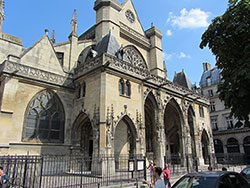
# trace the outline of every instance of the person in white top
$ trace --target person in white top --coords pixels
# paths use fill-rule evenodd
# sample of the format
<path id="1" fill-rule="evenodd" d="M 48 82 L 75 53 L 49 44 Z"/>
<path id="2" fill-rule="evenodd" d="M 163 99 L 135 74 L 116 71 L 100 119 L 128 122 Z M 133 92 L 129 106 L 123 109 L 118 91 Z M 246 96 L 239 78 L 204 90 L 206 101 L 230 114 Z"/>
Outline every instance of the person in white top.
<path id="1" fill-rule="evenodd" d="M 155 167 L 154 171 L 155 181 L 156 179 L 155 186 L 154 188 L 166 188 L 164 181 L 162 180 L 160 176 L 161 176 L 162 172 L 162 169 L 159 167 Z"/>

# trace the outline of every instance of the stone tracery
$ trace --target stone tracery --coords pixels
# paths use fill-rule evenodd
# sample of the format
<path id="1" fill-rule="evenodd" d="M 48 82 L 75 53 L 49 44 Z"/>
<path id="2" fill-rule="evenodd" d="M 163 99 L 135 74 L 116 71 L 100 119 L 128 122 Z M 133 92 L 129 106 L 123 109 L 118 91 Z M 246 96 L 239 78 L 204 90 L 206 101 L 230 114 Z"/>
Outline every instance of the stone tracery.
<path id="1" fill-rule="evenodd" d="M 138 50 L 133 46 L 129 46 L 131 45 L 124 47 L 123 50 L 123 60 L 128 62 L 135 66 L 140 67 L 146 69 L 144 68 L 148 68 L 147 67 L 146 63 L 144 59 Z"/>

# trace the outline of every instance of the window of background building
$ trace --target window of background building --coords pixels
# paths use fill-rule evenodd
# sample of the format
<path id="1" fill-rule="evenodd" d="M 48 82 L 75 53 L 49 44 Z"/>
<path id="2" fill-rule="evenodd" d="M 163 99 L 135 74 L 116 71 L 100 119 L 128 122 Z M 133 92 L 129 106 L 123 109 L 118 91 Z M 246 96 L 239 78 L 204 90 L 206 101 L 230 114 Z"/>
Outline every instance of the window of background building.
<path id="1" fill-rule="evenodd" d="M 215 139 L 214 142 L 215 153 L 224 153 L 223 144 L 221 140 L 217 139 Z"/>
<path id="2" fill-rule="evenodd" d="M 229 138 L 227 142 L 227 147 L 228 153 L 240 153 L 239 144 L 238 140 L 237 140 L 234 138 Z"/>
<path id="3" fill-rule="evenodd" d="M 206 82 L 207 80 L 207 86 L 211 86 L 212 82 L 211 84 L 211 77 L 207 77 Z"/>
<path id="4" fill-rule="evenodd" d="M 214 112 L 216 110 L 215 107 L 215 103 L 216 102 L 212 101 L 210 103 L 210 112 Z"/>
<path id="5" fill-rule="evenodd" d="M 208 96 L 211 97 L 213 96 L 213 90 L 208 90 Z"/>
<path id="6" fill-rule="evenodd" d="M 199 106 L 199 109 L 200 117 L 204 117 L 204 111 L 203 106 Z"/>
<path id="7" fill-rule="evenodd" d="M 218 118 L 212 118 L 211 121 L 213 131 L 214 130 L 218 130 L 217 119 Z"/>
<path id="8" fill-rule="evenodd" d="M 226 120 L 227 128 L 230 129 L 234 128 L 232 118 L 228 117 L 226 117 Z"/>

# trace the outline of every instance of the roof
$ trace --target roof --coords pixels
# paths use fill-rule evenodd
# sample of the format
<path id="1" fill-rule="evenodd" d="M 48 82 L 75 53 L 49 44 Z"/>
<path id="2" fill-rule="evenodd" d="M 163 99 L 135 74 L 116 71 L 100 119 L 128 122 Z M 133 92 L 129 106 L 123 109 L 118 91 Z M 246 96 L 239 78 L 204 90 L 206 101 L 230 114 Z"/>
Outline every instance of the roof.
<path id="1" fill-rule="evenodd" d="M 200 87 L 203 88 L 207 87 L 211 85 L 215 85 L 221 82 L 221 80 L 220 76 L 221 70 L 216 67 L 214 68 L 209 70 L 203 73 L 201 77 L 200 83 Z M 211 80 L 209 84 L 207 81 L 208 77 L 209 78 L 211 78 Z"/>
<path id="2" fill-rule="evenodd" d="M 173 81 L 175 83 L 191 90 L 192 90 L 192 84 L 190 80 L 188 78 L 183 69 L 182 72 L 176 73 L 175 74 Z"/>
<path id="3" fill-rule="evenodd" d="M 110 32 L 99 41 L 97 45 L 95 50 L 100 54 L 104 52 L 115 56 L 118 51 L 119 51 L 120 47 L 119 43 L 118 42 L 114 36 L 113 35 L 111 29 Z"/>

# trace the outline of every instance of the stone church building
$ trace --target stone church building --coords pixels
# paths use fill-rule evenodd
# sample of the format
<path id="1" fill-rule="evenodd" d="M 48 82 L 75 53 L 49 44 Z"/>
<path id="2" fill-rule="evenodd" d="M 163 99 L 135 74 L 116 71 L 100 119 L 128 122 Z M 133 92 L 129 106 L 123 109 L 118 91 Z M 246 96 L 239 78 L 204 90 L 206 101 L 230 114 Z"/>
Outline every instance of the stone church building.
<path id="1" fill-rule="evenodd" d="M 193 91 L 168 80 L 161 46 L 162 32 L 153 25 L 150 29 L 144 30 L 131 0 L 126 0 L 122 3 L 117 0 L 96 0 L 93 5 L 96 12 L 96 21 L 91 28 L 79 35 L 77 31 L 77 18 L 75 10 L 71 22 L 71 33 L 69 33 L 68 41 L 55 43 L 54 31 L 49 38 L 47 29 L 42 37 L 29 48 L 25 49 L 22 43 L 22 39 L 0 31 L 0 151 L 1 155 L 26 154 L 34 155 L 43 154 L 59 154 L 80 153 L 86 156 L 101 155 L 115 155 L 115 156 L 140 154 L 162 166 L 166 161 L 171 163 L 173 156 L 179 158 L 181 164 L 186 165 L 186 159 L 197 160 L 200 165 L 204 164 L 214 152 L 212 133 L 210 125 L 209 109 L 209 100 Z M 4 18 L 2 0 L 1 0 L 0 29 Z"/>

